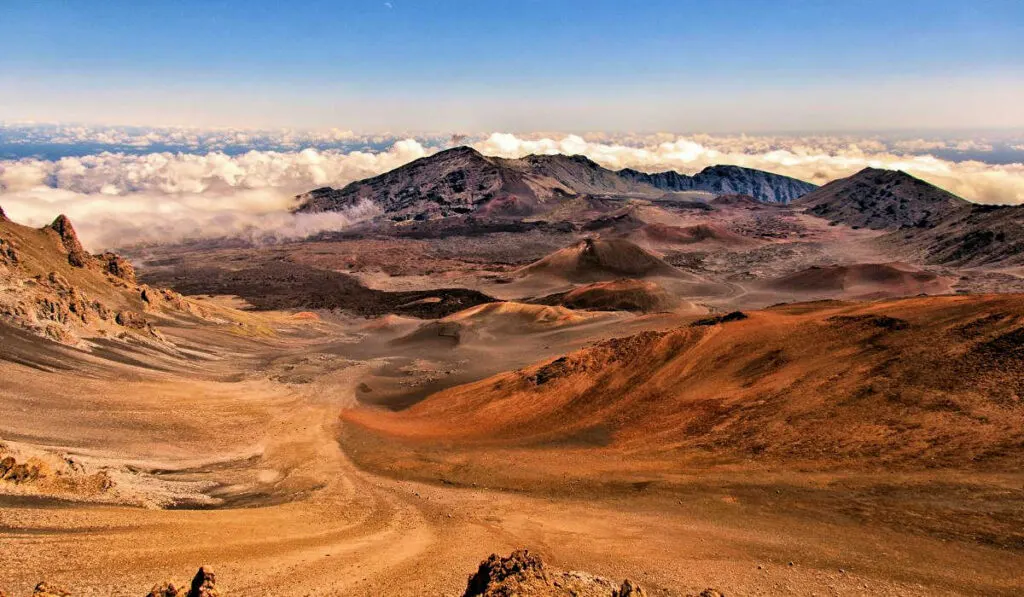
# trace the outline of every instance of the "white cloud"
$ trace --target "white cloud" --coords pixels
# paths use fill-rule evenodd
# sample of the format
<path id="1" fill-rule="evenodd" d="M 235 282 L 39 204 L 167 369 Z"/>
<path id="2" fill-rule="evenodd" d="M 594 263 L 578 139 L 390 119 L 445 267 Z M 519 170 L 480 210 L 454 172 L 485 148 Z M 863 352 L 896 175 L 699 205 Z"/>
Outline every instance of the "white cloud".
<path id="1" fill-rule="evenodd" d="M 49 161 L 36 159 L 0 162 L 0 203 L 11 219 L 38 226 L 47 223 L 62 212 L 72 218 L 85 245 L 94 250 L 139 242 L 165 242 L 191 238 L 234 236 L 249 238 L 296 238 L 326 230 L 337 230 L 377 212 L 372 204 L 360 205 L 342 214 L 291 214 L 296 194 L 324 185 L 341 186 L 349 182 L 386 171 L 434 151 L 411 139 L 395 143 L 388 151 L 378 153 L 305 150 L 293 153 L 252 151 L 234 158 L 218 152 L 204 155 L 159 153 L 136 155 L 107 153 Z"/>
<path id="2" fill-rule="evenodd" d="M 139 242 L 163 242 L 191 238 L 231 236 L 247 238 L 297 238 L 322 231 L 339 229 L 376 213 L 375 206 L 366 203 L 344 214 L 291 214 L 295 195 L 320 186 L 336 186 L 384 172 L 437 151 L 440 147 L 410 138 L 394 142 L 383 152 L 304 149 L 293 151 L 251 151 L 233 156 L 216 151 L 201 154 L 160 152 L 137 154 L 107 152 L 52 160 L 34 158 L 0 161 L 0 203 L 11 218 L 36 226 L 46 224 L 61 212 L 72 218 L 88 248 L 95 250 Z M 714 164 L 734 164 L 788 175 L 820 184 L 849 175 L 865 167 L 899 168 L 971 200 L 987 203 L 1024 203 L 1024 164 L 989 164 L 976 161 L 954 162 L 929 155 L 927 151 L 963 146 L 984 148 L 984 141 L 911 139 L 900 142 L 870 137 L 842 136 L 744 136 L 591 133 L 582 135 L 496 133 L 466 139 L 485 154 L 512 157 L 535 153 L 582 154 L 611 169 L 630 167 L 645 171 L 676 170 L 689 175 Z M 324 132 L 325 136 L 345 137 L 345 131 Z M 376 142 L 390 138 L 382 134 Z"/>
<path id="3" fill-rule="evenodd" d="M 900 169 L 970 200 L 983 203 L 1024 203 L 1024 164 L 990 164 L 977 161 L 954 162 L 925 154 L 895 153 L 886 144 L 870 139 L 817 137 L 805 138 L 783 137 L 720 137 L 704 135 L 681 136 L 670 139 L 662 135 L 653 136 L 655 143 L 644 144 L 644 137 L 627 137 L 620 141 L 614 136 L 603 136 L 600 141 L 592 141 L 576 135 L 535 137 L 495 133 L 474 146 L 483 153 L 508 157 L 518 157 L 532 153 L 548 153 L 582 154 L 611 169 L 632 168 L 650 172 L 672 169 L 690 175 L 710 165 L 730 164 L 770 171 L 821 184 L 850 175 L 866 167 Z"/>

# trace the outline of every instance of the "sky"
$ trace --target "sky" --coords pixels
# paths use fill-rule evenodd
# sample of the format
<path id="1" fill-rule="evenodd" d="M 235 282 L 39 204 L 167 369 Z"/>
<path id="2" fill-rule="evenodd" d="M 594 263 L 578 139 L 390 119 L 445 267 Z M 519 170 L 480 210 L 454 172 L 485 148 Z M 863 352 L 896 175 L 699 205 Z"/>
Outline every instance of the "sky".
<path id="1" fill-rule="evenodd" d="M 380 212 L 372 202 L 336 214 L 294 214 L 296 195 L 320 186 L 342 186 L 462 143 L 489 155 L 582 154 L 607 167 L 693 174 L 715 164 L 736 164 L 823 184 L 867 167 L 901 169 L 975 203 L 1024 204 L 1024 1 L 876 0 L 672 1 L 540 0 L 311 0 L 287 3 L 264 0 L 0 0 L 0 206 L 14 220 L 39 227 L 67 213 L 90 250 L 202 238 L 241 238 L 266 243 L 342 228 Z"/>
<path id="2" fill-rule="evenodd" d="M 147 2 L 112 0 L 0 0 L 0 121 L 72 122 L 146 126 L 338 128 L 357 131 L 578 131 L 778 132 L 1003 129 L 1024 128 L 1024 1 L 793 1 L 589 1 L 374 0 L 281 2 L 264 0 Z"/>

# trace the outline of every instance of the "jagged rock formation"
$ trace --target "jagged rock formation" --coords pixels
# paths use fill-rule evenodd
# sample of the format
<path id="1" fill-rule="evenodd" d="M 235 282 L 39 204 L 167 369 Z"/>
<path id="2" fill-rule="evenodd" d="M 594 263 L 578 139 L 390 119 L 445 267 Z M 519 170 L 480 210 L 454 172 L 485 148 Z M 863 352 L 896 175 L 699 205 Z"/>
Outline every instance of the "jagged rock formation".
<path id="1" fill-rule="evenodd" d="M 590 197 L 612 197 L 622 199 L 633 197 L 659 198 L 667 191 L 709 191 L 721 193 L 746 193 L 768 202 L 785 203 L 817 187 L 808 183 L 765 172 L 732 166 L 710 167 L 692 178 L 673 172 L 647 174 L 628 169 L 617 172 L 606 169 L 584 156 L 532 155 L 516 160 L 485 156 L 470 147 L 457 147 L 417 160 L 376 177 L 354 182 L 339 190 L 324 186 L 299 196 L 299 212 L 337 211 L 368 201 L 374 202 L 393 220 L 428 219 L 474 213 L 495 217 L 516 217 L 551 212 L 571 198 Z"/>
<path id="2" fill-rule="evenodd" d="M 776 204 L 787 204 L 804 195 L 818 188 L 817 185 L 789 177 L 768 172 L 731 165 L 709 166 L 692 177 L 671 171 L 650 174 L 631 169 L 625 169 L 618 172 L 620 176 L 628 180 L 653 186 L 664 191 L 706 191 L 724 195 L 742 194 L 754 197 L 757 201 Z"/>
<path id="3" fill-rule="evenodd" d="M 477 571 L 469 576 L 463 597 L 507 597 L 518 596 L 555 597 L 559 596 L 586 597 L 644 597 L 647 592 L 628 579 L 619 585 L 608 579 L 580 572 L 563 572 L 548 568 L 540 557 L 523 549 L 515 551 L 507 558 L 493 554 L 480 564 Z"/>
<path id="4" fill-rule="evenodd" d="M 49 227 L 57 233 L 68 256 L 68 262 L 75 267 L 85 267 L 89 262 L 91 257 L 82 246 L 70 221 L 65 215 L 59 215 Z"/>
<path id="5" fill-rule="evenodd" d="M 156 314 L 187 314 L 202 318 L 208 315 L 201 307 L 177 293 L 137 284 L 134 269 L 127 260 L 109 252 L 94 256 L 85 251 L 69 219 L 61 215 L 49 226 L 39 229 L 19 225 L 7 219 L 0 220 L 0 321 L 64 344 L 82 345 L 82 338 L 104 336 L 118 338 L 128 331 L 156 341 L 161 339 L 144 312 Z"/>

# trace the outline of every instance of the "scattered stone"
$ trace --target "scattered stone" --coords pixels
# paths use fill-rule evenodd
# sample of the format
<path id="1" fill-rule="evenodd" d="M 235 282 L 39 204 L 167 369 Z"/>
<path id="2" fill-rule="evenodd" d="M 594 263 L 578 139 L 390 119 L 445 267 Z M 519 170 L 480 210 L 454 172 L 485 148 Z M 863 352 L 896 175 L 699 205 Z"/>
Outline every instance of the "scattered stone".
<path id="1" fill-rule="evenodd" d="M 185 597 L 185 594 L 178 589 L 173 583 L 165 582 L 154 586 L 146 597 Z"/>
<path id="2" fill-rule="evenodd" d="M 700 593 L 697 597 L 726 597 L 725 594 L 713 588 L 707 588 Z"/>
<path id="3" fill-rule="evenodd" d="M 64 588 L 49 584 L 45 582 L 41 582 L 34 588 L 33 597 L 70 597 L 72 594 Z"/>

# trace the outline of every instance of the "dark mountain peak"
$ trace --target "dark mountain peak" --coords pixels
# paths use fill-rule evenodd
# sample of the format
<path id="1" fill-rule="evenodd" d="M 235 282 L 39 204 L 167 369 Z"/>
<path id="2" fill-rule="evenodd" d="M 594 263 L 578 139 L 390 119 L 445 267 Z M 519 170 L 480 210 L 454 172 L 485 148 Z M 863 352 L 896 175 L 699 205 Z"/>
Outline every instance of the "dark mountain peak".
<path id="1" fill-rule="evenodd" d="M 440 151 L 432 155 L 419 159 L 431 161 L 439 161 L 451 158 L 463 158 L 467 157 L 476 158 L 487 160 L 487 156 L 485 156 L 477 150 L 469 146 L 458 146 Z"/>
<path id="2" fill-rule="evenodd" d="M 807 208 L 808 213 L 834 221 L 860 227 L 876 229 L 898 229 L 904 227 L 930 227 L 950 215 L 963 210 L 970 210 L 971 204 L 962 198 L 902 171 L 867 167 L 849 177 L 833 181 L 800 199 L 798 204 Z"/>
<path id="3" fill-rule="evenodd" d="M 3 210 L 2 206 L 0 206 L 0 221 L 6 221 L 7 219 L 5 212 Z"/>

